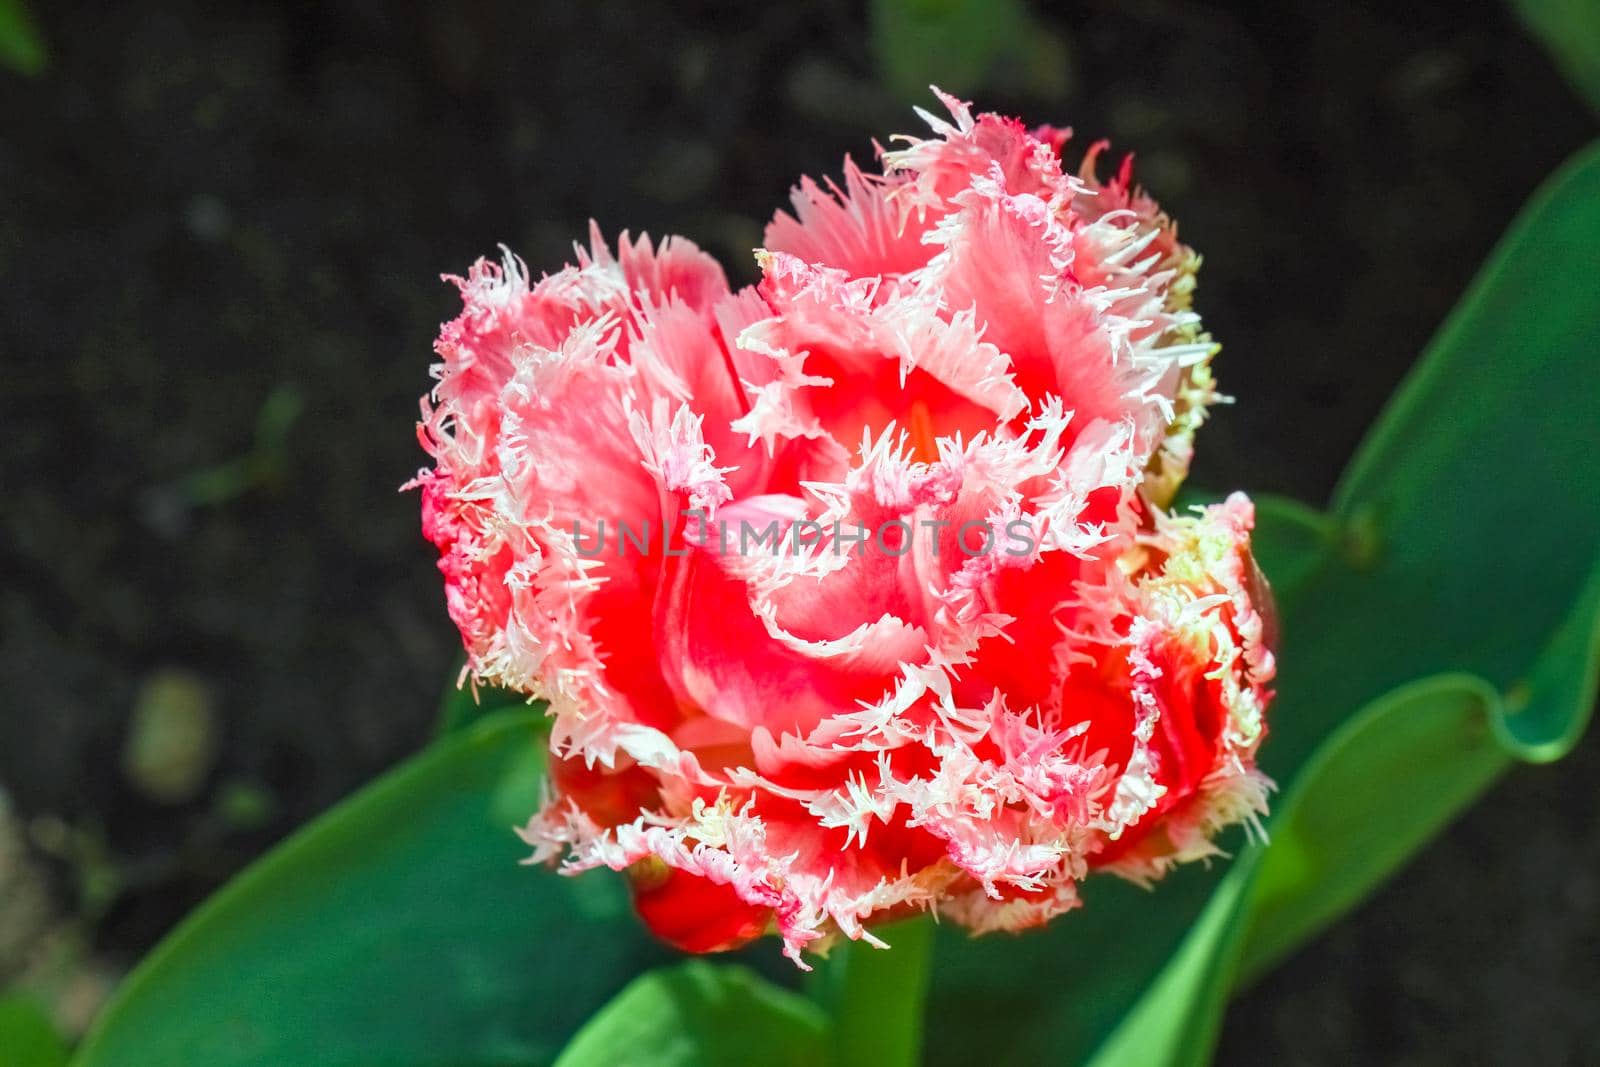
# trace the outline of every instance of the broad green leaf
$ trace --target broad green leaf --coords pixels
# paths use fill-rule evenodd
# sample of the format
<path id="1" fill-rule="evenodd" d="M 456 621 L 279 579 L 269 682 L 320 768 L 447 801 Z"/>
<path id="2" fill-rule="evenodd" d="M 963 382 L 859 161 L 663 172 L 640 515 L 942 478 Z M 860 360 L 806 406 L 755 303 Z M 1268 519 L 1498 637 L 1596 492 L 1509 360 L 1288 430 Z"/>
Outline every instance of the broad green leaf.
<path id="1" fill-rule="evenodd" d="M 1479 675 L 1503 693 L 1525 688 L 1543 648 L 1569 622 L 1600 548 L 1600 483 L 1593 461 L 1593 339 L 1600 326 L 1600 290 L 1586 268 L 1600 239 L 1600 147 L 1591 147 L 1550 179 L 1520 216 L 1361 447 L 1336 491 L 1332 516 L 1336 531 L 1323 560 L 1283 604 L 1286 622 L 1271 740 L 1262 753 L 1267 770 L 1285 780 L 1344 714 L 1415 678 L 1456 671 Z M 1576 741 L 1586 710 L 1555 702 L 1505 720 L 1506 740 L 1521 758 L 1555 758 Z M 1315 639 L 1295 640 L 1302 628 Z"/>
<path id="2" fill-rule="evenodd" d="M 1524 22 L 1550 52 L 1569 83 L 1595 111 L 1600 111 L 1600 0 L 1513 0 L 1513 4 Z"/>
<path id="3" fill-rule="evenodd" d="M 1289 502 L 1258 501 L 1257 553 L 1277 592 L 1283 628 L 1276 702 L 1261 760 L 1279 782 L 1288 786 L 1313 751 L 1357 709 L 1418 678 L 1457 672 L 1482 678 L 1487 692 L 1502 694 L 1484 725 L 1508 754 L 1524 759 L 1556 759 L 1576 742 L 1594 702 L 1597 625 L 1600 621 L 1600 485 L 1591 454 L 1594 421 L 1593 338 L 1600 327 L 1600 289 L 1588 267 L 1600 242 L 1600 149 L 1591 148 L 1553 177 L 1525 209 L 1357 455 L 1326 518 Z M 987 1053 L 1002 1060 L 1074 1062 L 1100 1041 L 1152 980 L 1198 917 L 1215 875 L 1192 869 L 1175 872 L 1150 895 L 1092 878 L 1084 887 L 1085 908 L 1022 940 L 942 945 L 929 1014 L 931 1061 L 956 1064 Z M 1370 871 L 1350 864 L 1345 883 L 1284 912 L 1276 939 L 1252 949 L 1255 968 L 1307 937 L 1386 875 L 1426 834 Z M 1469 781 L 1480 753 L 1473 749 L 1458 768 Z M 1214 1010 L 1185 1013 L 1214 1027 Z"/>
<path id="4" fill-rule="evenodd" d="M 75 1060 L 80 1067 L 148 1067 L 159 1064 L 333 1067 L 430 1065 L 460 1067 L 549 1063 L 583 1021 L 638 972 L 667 958 L 633 919 L 621 884 L 603 873 L 572 879 L 518 865 L 526 850 L 510 830 L 537 807 L 544 754 L 535 711 L 498 714 L 440 742 L 308 826 L 225 887 L 168 937 L 124 983 Z"/>
<path id="5" fill-rule="evenodd" d="M 651 972 L 635 980 L 581 1029 L 556 1062 L 559 1067 L 741 1067 L 748 1064 L 802 1067 L 819 1067 L 830 1062 L 827 1019 L 823 1010 L 804 997 L 771 984 L 744 967 L 696 960 Z"/>
<path id="6" fill-rule="evenodd" d="M 23 992 L 10 992 L 0 996 L 0 1063 L 7 1067 L 60 1067 L 68 1062 L 68 1050 L 66 1043 L 54 1026 L 43 1003 L 33 996 Z"/>

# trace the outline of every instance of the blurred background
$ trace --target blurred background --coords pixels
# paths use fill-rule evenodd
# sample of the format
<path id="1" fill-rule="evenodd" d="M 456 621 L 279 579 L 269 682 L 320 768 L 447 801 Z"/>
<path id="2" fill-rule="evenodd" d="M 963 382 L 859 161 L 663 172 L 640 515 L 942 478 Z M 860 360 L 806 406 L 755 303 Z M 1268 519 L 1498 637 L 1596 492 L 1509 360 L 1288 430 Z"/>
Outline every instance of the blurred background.
<path id="1" fill-rule="evenodd" d="M 1202 434 L 1194 484 L 1325 499 L 1350 451 L 1529 192 L 1596 131 L 1595 119 L 1505 3 L 1123 2 L 637 3 L 307 3 L 287 5 L 0 3 L 0 342 L 5 439 L 0 480 L 0 981 L 46 990 L 69 1025 L 86 1023 L 112 982 L 197 902 L 287 832 L 425 743 L 458 648 L 406 480 L 424 463 L 413 430 L 437 327 L 459 304 L 439 278 L 508 243 L 537 270 L 558 268 L 587 223 L 690 235 L 748 281 L 763 222 L 801 173 L 830 173 L 893 132 L 917 132 L 930 80 L 990 108 L 1075 128 L 1079 149 L 1108 136 L 1205 257 L 1197 305 L 1224 349 L 1216 368 L 1235 398 Z M 1595 1062 L 1600 1056 L 1600 740 L 1591 737 L 1564 764 L 1518 769 L 1376 898 L 1235 1003 L 1218 1057 L 1221 1063 Z"/>

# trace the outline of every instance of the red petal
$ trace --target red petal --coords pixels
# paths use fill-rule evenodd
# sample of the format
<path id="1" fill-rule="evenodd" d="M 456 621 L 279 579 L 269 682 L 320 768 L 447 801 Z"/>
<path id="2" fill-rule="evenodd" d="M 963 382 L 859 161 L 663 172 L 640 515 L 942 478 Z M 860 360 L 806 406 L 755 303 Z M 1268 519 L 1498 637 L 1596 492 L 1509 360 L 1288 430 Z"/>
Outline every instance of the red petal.
<path id="1" fill-rule="evenodd" d="M 636 911 L 655 935 L 677 948 L 690 953 L 720 952 L 738 948 L 761 935 L 770 923 L 772 911 L 769 907 L 749 905 L 740 899 L 732 886 L 717 884 L 706 878 L 647 862 L 637 865 L 630 873 Z"/>

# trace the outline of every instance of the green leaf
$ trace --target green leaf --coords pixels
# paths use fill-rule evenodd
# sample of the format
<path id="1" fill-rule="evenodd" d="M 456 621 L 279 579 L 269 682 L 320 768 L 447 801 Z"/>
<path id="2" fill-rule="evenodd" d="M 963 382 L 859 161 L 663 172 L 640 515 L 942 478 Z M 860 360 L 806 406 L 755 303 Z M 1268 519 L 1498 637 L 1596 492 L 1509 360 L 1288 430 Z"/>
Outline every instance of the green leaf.
<path id="1" fill-rule="evenodd" d="M 1350 711 L 1413 679 L 1452 671 L 1479 675 L 1501 692 L 1526 691 L 1543 650 L 1564 627 L 1586 625 L 1584 584 L 1600 555 L 1600 498 L 1594 469 L 1594 339 L 1600 326 L 1600 291 L 1589 268 L 1600 241 L 1600 147 L 1597 143 L 1550 178 L 1522 213 L 1362 445 L 1335 493 L 1333 518 L 1342 534 L 1320 568 L 1286 603 L 1286 624 L 1315 633 L 1310 641 L 1285 634 L 1277 686 L 1282 697 L 1262 759 L 1285 780 L 1334 723 Z M 1519 758 L 1554 759 L 1570 748 L 1583 728 L 1588 708 L 1558 701 L 1533 705 L 1503 721 L 1503 738 Z"/>
<path id="2" fill-rule="evenodd" d="M 837 1067 L 913 1067 L 921 1061 L 925 1000 L 930 978 L 929 968 L 934 931 L 932 918 L 918 917 L 877 928 L 873 933 L 890 947 L 885 951 L 865 942 L 845 942 L 834 947 L 826 960 L 818 962 L 807 991 L 826 1011 L 833 1024 L 832 1044 Z"/>
<path id="3" fill-rule="evenodd" d="M 511 831 L 537 807 L 545 748 L 535 731 L 539 713 L 521 711 L 496 715 L 440 742 L 309 825 L 223 889 L 171 934 L 123 984 L 75 1060 L 82 1067 L 127 1067 L 187 1063 L 217 1066 L 279 1064 L 320 1067 L 447 1065 L 454 1067 L 549 1063 L 577 1027 L 636 973 L 669 957 L 642 933 L 618 880 L 602 873 L 572 879 L 518 865 L 527 850 Z"/>
<path id="4" fill-rule="evenodd" d="M 1591 107 L 1600 112 L 1600 0 L 1514 0 L 1513 5 L 1529 29 L 1551 53 L 1566 79 Z"/>
<path id="5" fill-rule="evenodd" d="M 0 0 L 0 65 L 25 76 L 38 76 L 48 65 L 48 54 L 43 37 L 24 0 Z"/>
<path id="6" fill-rule="evenodd" d="M 766 982 L 745 968 L 696 962 L 652 973 L 636 980 L 584 1027 L 558 1060 L 558 1067 L 609 1067 L 614 1064 L 684 1065 L 765 1063 L 830 1064 L 834 1067 L 912 1067 L 921 1061 L 922 1019 L 933 930 L 932 919 L 922 917 L 891 924 L 874 932 L 891 947 L 887 952 L 864 942 L 844 941 L 818 962 L 807 984 L 808 999 Z"/>
<path id="7" fill-rule="evenodd" d="M 68 1049 L 65 1041 L 57 1031 L 43 1003 L 33 995 L 18 991 L 0 995 L 0 1062 L 7 1067 L 58 1067 L 67 1063 Z"/>
<path id="8" fill-rule="evenodd" d="M 640 976 L 583 1027 L 557 1060 L 558 1067 L 739 1067 L 753 1063 L 814 1067 L 829 1063 L 827 1017 L 821 1009 L 802 996 L 770 984 L 746 968 L 696 960 Z"/>

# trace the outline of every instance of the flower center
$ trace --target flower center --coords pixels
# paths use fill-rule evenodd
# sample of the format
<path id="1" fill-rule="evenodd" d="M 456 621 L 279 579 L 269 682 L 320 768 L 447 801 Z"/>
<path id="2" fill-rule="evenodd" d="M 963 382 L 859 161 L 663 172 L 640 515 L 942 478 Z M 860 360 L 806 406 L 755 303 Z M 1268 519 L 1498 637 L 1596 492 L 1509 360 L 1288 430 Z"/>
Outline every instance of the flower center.
<path id="1" fill-rule="evenodd" d="M 938 461 L 939 457 L 936 433 L 932 416 L 926 404 L 920 400 L 916 400 L 911 405 L 907 420 L 909 440 L 913 455 L 918 461 L 931 464 Z"/>

